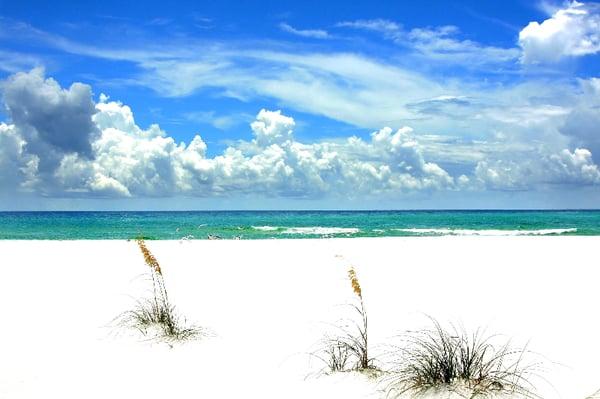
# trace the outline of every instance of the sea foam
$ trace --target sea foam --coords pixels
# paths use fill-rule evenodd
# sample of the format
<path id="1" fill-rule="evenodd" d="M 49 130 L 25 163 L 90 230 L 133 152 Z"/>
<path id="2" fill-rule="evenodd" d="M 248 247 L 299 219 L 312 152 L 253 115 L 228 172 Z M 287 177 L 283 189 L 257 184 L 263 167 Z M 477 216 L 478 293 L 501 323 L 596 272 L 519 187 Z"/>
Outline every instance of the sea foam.
<path id="1" fill-rule="evenodd" d="M 251 227 L 255 230 L 264 231 L 275 231 L 279 229 L 278 227 L 265 225 L 266 226 L 253 226 Z"/>

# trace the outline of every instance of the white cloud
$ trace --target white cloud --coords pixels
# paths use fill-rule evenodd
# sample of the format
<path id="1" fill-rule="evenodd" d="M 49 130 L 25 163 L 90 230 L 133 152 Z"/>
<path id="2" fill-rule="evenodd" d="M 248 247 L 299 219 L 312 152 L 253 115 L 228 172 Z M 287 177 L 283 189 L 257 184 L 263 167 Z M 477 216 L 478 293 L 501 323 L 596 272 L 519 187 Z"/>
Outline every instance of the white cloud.
<path id="1" fill-rule="evenodd" d="M 413 125 L 426 119 L 406 106 L 431 97 L 448 96 L 475 98 L 483 94 L 481 85 L 456 79 L 435 79 L 436 74 L 425 74 L 420 66 L 424 65 L 442 70 L 459 64 L 469 69 L 484 65 L 486 73 L 501 67 L 489 65 L 495 62 L 507 67 L 506 59 L 516 59 L 520 53 L 518 49 L 500 49 L 457 38 L 460 33 L 453 27 L 421 28 L 405 31 L 396 23 L 384 20 L 350 22 L 347 26 L 384 30 L 392 37 L 403 38 L 405 44 L 381 53 L 378 58 L 355 52 L 323 51 L 297 43 L 249 42 L 210 42 L 189 38 L 169 38 L 134 46 L 122 43 L 101 47 L 80 43 L 27 26 L 2 26 L 13 34 L 31 41 L 43 43 L 69 53 L 115 61 L 126 61 L 136 66 L 138 71 L 125 79 L 120 79 L 119 84 L 139 85 L 153 89 L 160 95 L 170 97 L 187 97 L 206 90 L 216 91 L 222 96 L 235 98 L 246 102 L 265 97 L 275 101 L 279 106 L 319 115 L 368 129 L 376 129 L 386 125 L 400 126 L 409 123 Z M 450 122 L 444 119 L 443 126 L 449 126 Z M 409 65 L 419 65 L 416 69 Z"/>
<path id="2" fill-rule="evenodd" d="M 245 122 L 249 122 L 253 120 L 253 116 L 246 113 L 241 113 L 219 114 L 214 111 L 195 111 L 183 114 L 185 118 L 190 121 L 203 123 L 211 125 L 217 129 L 222 130 L 226 130 L 239 125 Z"/>
<path id="3" fill-rule="evenodd" d="M 472 100 L 465 96 L 442 95 L 433 98 L 429 98 L 417 101 L 413 103 L 406 104 L 406 108 L 425 115 L 434 115 L 447 114 L 458 111 L 459 108 L 470 107 L 473 105 Z"/>
<path id="4" fill-rule="evenodd" d="M 392 21 L 384 19 L 372 19 L 370 20 L 366 20 L 346 21 L 336 24 L 337 27 L 347 28 L 360 29 L 368 30 L 385 34 L 388 38 L 393 39 L 398 39 L 401 34 L 402 30 L 402 25 Z"/>
<path id="5" fill-rule="evenodd" d="M 452 188 L 453 179 L 437 165 L 425 161 L 409 129 L 405 128 L 393 134 L 389 128 L 374 133 L 369 143 L 354 137 L 342 143 L 326 142 L 307 144 L 296 141 L 293 136 L 294 120 L 278 111 L 261 110 L 251 125 L 255 140 L 228 147 L 220 156 L 206 158 L 206 145 L 198 135 L 189 145 L 177 144 L 169 137 L 149 134 L 133 124 L 122 125 L 122 114 L 129 114 L 128 108 L 117 103 L 98 104 L 99 112 L 94 119 L 100 121 L 115 120 L 116 125 L 128 127 L 126 131 L 104 125 L 101 137 L 93 143 L 95 159 L 89 160 L 73 155 L 65 158 L 56 175 L 70 192 L 83 188 L 100 195 L 155 196 L 182 194 L 196 196 L 220 196 L 255 194 L 266 196 L 305 197 L 369 195 L 378 192 L 398 192 L 419 190 Z M 119 108 L 123 109 L 121 113 L 114 111 Z"/>
<path id="6" fill-rule="evenodd" d="M 197 196 L 226 196 L 252 194 L 265 196 L 310 198 L 326 196 L 347 197 L 385 193 L 392 195 L 423 190 L 454 189 L 454 179 L 437 164 L 425 160 L 421 149 L 410 128 L 406 127 L 394 132 L 388 127 L 373 133 L 369 142 L 353 136 L 345 141 L 302 143 L 294 138 L 295 121 L 279 111 L 260 110 L 251 126 L 253 141 L 241 141 L 228 147 L 222 154 L 211 158 L 206 155 L 207 146 L 198 135 L 189 144 L 177 143 L 155 124 L 144 130 L 138 126 L 129 107 L 103 96 L 89 115 L 98 135 L 89 136 L 89 154 L 68 149 L 56 152 L 57 164 L 53 169 L 43 171 L 38 168 L 39 155 L 30 151 L 32 143 L 42 140 L 50 133 L 45 128 L 72 119 L 70 113 L 78 114 L 92 98 L 88 87 L 87 96 L 75 96 L 83 108 L 73 102 L 56 112 L 28 106 L 27 118 L 15 118 L 12 125 L 0 124 L 0 161 L 3 173 L 3 185 L 25 187 L 50 195 L 145 197 L 178 195 Z M 45 78 L 40 70 L 18 76 L 24 92 L 28 93 L 43 86 L 42 96 L 56 95 L 60 99 L 70 94 L 52 80 Z M 36 125 L 36 135 L 22 134 L 31 122 L 43 118 L 44 123 Z M 66 137 L 53 137 L 60 143 Z M 13 107 L 26 106 L 14 101 Z M 6 85 L 13 91 L 14 85 Z"/>
<path id="7" fill-rule="evenodd" d="M 74 152 L 84 156 L 91 156 L 91 140 L 100 132 L 92 120 L 92 116 L 97 112 L 91 97 L 91 87 L 81 83 L 74 83 L 68 89 L 64 89 L 52 78 L 45 79 L 43 69 L 36 68 L 27 73 L 20 72 L 10 76 L 1 84 L 4 103 L 8 116 L 18 128 L 20 135 L 28 142 L 28 151 L 37 155 L 43 164 L 43 168 L 51 170 L 55 165 L 55 160 L 65 153 Z"/>
<path id="8" fill-rule="evenodd" d="M 37 156 L 26 153 L 26 142 L 18 133 L 14 125 L 8 125 L 4 123 L 0 123 L 0 187 L 2 190 L 11 191 L 15 189 L 23 189 L 35 182 L 39 159 Z"/>
<path id="9" fill-rule="evenodd" d="M 596 158 L 600 153 L 600 79 L 596 78 L 579 80 L 578 89 L 582 92 L 579 96 L 571 100 L 571 111 L 559 126 L 560 133 L 570 138 L 573 146 L 581 147 L 590 149 Z M 600 162 L 599 157 L 595 161 Z"/>
<path id="10" fill-rule="evenodd" d="M 418 101 L 425 91 L 434 95 L 442 95 L 453 89 L 446 89 L 441 85 L 420 75 L 395 66 L 354 54 L 327 54 L 313 53 L 300 55 L 286 52 L 247 50 L 233 53 L 216 49 L 208 53 L 216 59 L 193 59 L 169 62 L 161 61 L 145 61 L 141 66 L 149 71 L 141 77 L 139 83 L 152 88 L 162 94 L 176 97 L 189 96 L 203 89 L 214 88 L 222 90 L 223 95 L 246 100 L 261 97 L 273 98 L 283 105 L 302 111 L 320 115 L 367 128 L 377 128 L 385 124 L 398 124 L 414 115 L 402 106 L 407 102 Z M 242 66 L 248 64 L 256 66 L 252 67 Z"/>
<path id="11" fill-rule="evenodd" d="M 566 149 L 562 150 L 559 154 L 555 154 L 550 157 L 551 161 L 551 173 L 559 178 L 555 180 L 571 183 L 580 184 L 595 184 L 600 183 L 600 171 L 594 162 L 590 151 L 584 148 L 577 148 L 572 152 Z"/>
<path id="12" fill-rule="evenodd" d="M 519 34 L 519 44 L 523 51 L 521 59 L 522 63 L 550 63 L 559 61 L 563 58 L 581 56 L 598 53 L 600 49 L 600 8 L 594 4 L 587 4 L 573 1 L 564 8 L 557 10 L 552 16 L 541 23 L 534 21 L 529 23 Z"/>
<path id="13" fill-rule="evenodd" d="M 331 37 L 328 32 L 324 30 L 318 29 L 308 29 L 304 30 L 295 28 L 288 24 L 284 22 L 279 24 L 279 28 L 283 31 L 299 36 L 303 37 L 319 39 L 327 39 Z"/>
<path id="14" fill-rule="evenodd" d="M 282 115 L 280 111 L 268 111 L 263 109 L 258 114 L 255 121 L 251 123 L 251 127 L 254 134 L 256 142 L 259 146 L 264 147 L 273 144 L 282 144 L 293 139 L 293 135 L 292 134 L 295 123 L 293 119 Z"/>
<path id="15" fill-rule="evenodd" d="M 525 190 L 537 185 L 560 184 L 589 185 L 600 183 L 600 171 L 594 162 L 590 151 L 583 148 L 577 148 L 572 152 L 566 149 L 554 154 L 523 154 L 521 158 L 511 159 L 497 159 L 490 161 L 478 161 L 475 171 L 475 175 L 478 181 L 484 184 L 487 188 L 505 190 Z"/>
<path id="16" fill-rule="evenodd" d="M 17 52 L 4 50 L 0 49 L 0 71 L 11 73 L 15 73 L 20 71 L 27 70 L 31 69 L 31 68 L 40 66 L 42 63 L 38 57 L 28 54 Z"/>
<path id="17" fill-rule="evenodd" d="M 432 61 L 443 61 L 447 63 L 459 64 L 467 68 L 473 68 L 477 66 L 504 63 L 511 63 L 519 57 L 519 50 L 515 48 L 505 48 L 483 45 L 477 42 L 470 40 L 459 39 L 460 29 L 455 26 L 449 25 L 434 27 L 424 27 L 407 30 L 401 25 L 393 21 L 381 19 L 340 22 L 335 26 L 339 27 L 366 30 L 380 33 L 387 39 L 395 43 L 408 48 L 420 56 Z"/>
<path id="18" fill-rule="evenodd" d="M 106 97 L 104 98 L 101 97 L 101 101 L 95 105 L 98 112 L 93 115 L 92 119 L 100 131 L 112 128 L 129 133 L 134 136 L 145 137 L 150 137 L 165 136 L 165 132 L 163 132 L 157 124 L 153 124 L 146 130 L 141 129 L 136 125 L 133 114 L 130 107 L 119 102 L 108 102 Z"/>
<path id="19" fill-rule="evenodd" d="M 558 130 L 571 110 L 572 104 L 578 102 L 579 88 L 573 82 L 562 80 L 529 80 L 502 84 L 484 79 L 468 80 L 459 76 L 428 74 L 409 65 L 452 67 L 444 58 L 450 57 L 472 66 L 519 56 L 519 49 L 508 49 L 510 53 L 494 54 L 495 48 L 459 39 L 457 29 L 451 26 L 405 30 L 395 22 L 383 20 L 349 22 L 356 27 L 384 30 L 390 35 L 396 34 L 411 45 L 407 54 L 402 48 L 401 56 L 392 48 L 377 58 L 358 53 L 307 50 L 299 45 L 248 43 L 226 43 L 168 40 L 133 47 L 118 44 L 104 48 L 84 45 L 32 29 L 21 31 L 68 52 L 104 59 L 132 62 L 139 72 L 128 78 L 127 83 L 151 88 L 161 96 L 186 97 L 207 91 L 246 102 L 266 99 L 280 107 L 325 117 L 367 129 L 377 129 L 381 127 L 411 125 L 419 134 L 428 133 L 465 136 L 485 140 L 501 131 L 515 143 L 543 139 L 559 150 L 566 147 L 564 134 Z M 227 114 L 212 114 L 208 111 L 188 114 L 189 119 L 211 124 L 220 129 L 230 129 L 253 118 L 234 118 Z M 484 68 L 486 73 L 498 66 Z M 571 144 L 588 148 L 584 143 Z"/>
<path id="20" fill-rule="evenodd" d="M 96 193 L 100 195 L 105 195 L 109 197 L 117 196 L 122 197 L 130 197 L 131 195 L 128 189 L 121 183 L 117 180 L 111 177 L 108 177 L 100 173 L 96 173 L 93 177 L 89 182 L 89 186 L 92 192 Z"/>
<path id="21" fill-rule="evenodd" d="M 474 176 L 459 175 L 455 178 L 436 163 L 426 160 L 421 145 L 408 126 L 394 131 L 387 127 L 372 133 L 368 141 L 353 136 L 343 141 L 330 142 L 326 141 L 307 144 L 296 141 L 293 134 L 295 121 L 277 111 L 261 110 L 252 124 L 253 140 L 232 145 L 221 154 L 211 158 L 206 156 L 207 146 L 199 135 L 188 144 L 176 144 L 173 139 L 163 134 L 151 134 L 132 124 L 126 132 L 113 127 L 105 127 L 100 138 L 93 143 L 95 159 L 89 160 L 73 154 L 65 157 L 57 173 L 64 188 L 71 192 L 88 191 L 91 195 L 114 196 L 235 196 L 249 194 L 271 197 L 319 198 L 328 197 L 394 196 L 426 190 L 464 190 L 481 189 L 504 190 L 524 190 L 547 184 L 575 184 L 584 185 L 600 183 L 600 174 L 587 149 L 563 150 L 553 154 L 541 151 L 534 153 L 495 154 L 508 157 L 475 162 Z M 128 114 L 126 107 L 117 103 L 108 103 L 94 118 L 103 121 L 105 111 L 122 108 L 124 114 Z M 114 117 L 118 125 L 120 117 Z"/>
<path id="22" fill-rule="evenodd" d="M 2 139 L 4 165 L 16 165 L 10 181 L 22 189 L 36 189 L 48 195 L 65 192 L 75 195 L 130 196 L 186 194 L 192 196 L 228 195 L 236 193 L 308 197 L 349 193 L 392 193 L 434 189 L 463 189 L 475 187 L 529 189 L 538 184 L 588 184 L 594 181 L 594 162 L 580 151 L 600 155 L 600 140 L 597 132 L 600 125 L 600 80 L 593 78 L 585 80 L 527 75 L 517 79 L 469 79 L 454 73 L 456 64 L 476 67 L 494 63 L 487 71 L 513 64 L 521 52 L 518 48 L 497 48 L 470 40 L 453 26 L 406 29 L 396 22 L 381 19 L 341 23 L 338 27 L 375 31 L 398 45 L 384 46 L 378 57 L 354 52 L 333 52 L 312 42 L 310 48 L 299 43 L 235 42 L 222 43 L 172 38 L 133 47 L 126 43 L 95 47 L 23 26 L 12 34 L 74 54 L 131 63 L 137 72 L 127 78 L 127 83 L 150 87 L 162 96 L 183 97 L 207 90 L 247 101 L 265 99 L 286 109 L 320 115 L 370 130 L 410 125 L 415 131 L 380 129 L 368 139 L 335 140 L 300 144 L 293 136 L 294 120 L 278 112 L 262 111 L 251 128 L 254 140 L 232 144 L 220 155 L 207 158 L 206 145 L 199 135 L 189 143 L 177 143 L 156 125 L 140 128 L 135 122 L 131 108 L 101 95 L 99 104 L 92 104 L 89 85 L 76 84 L 64 90 L 53 80 L 44 78 L 42 70 L 15 75 L 2 83 L 12 124 L 6 127 Z M 193 112 L 186 117 L 228 130 L 255 118 L 210 112 Z M 587 30 L 597 14 L 590 4 L 571 3 L 563 8 L 579 10 L 568 18 L 585 18 Z M 54 134 L 64 126 L 77 126 L 68 137 Z M 546 176 L 531 172 L 537 168 L 548 169 Z"/>
<path id="23" fill-rule="evenodd" d="M 488 189 L 515 190 L 550 184 L 568 184 L 587 185 L 600 183 L 600 173 L 587 148 L 548 150 L 547 146 L 538 146 L 534 153 L 527 147 L 518 149 L 499 143 L 482 142 L 456 143 L 426 136 L 421 141 L 409 126 L 396 130 L 386 127 L 372 133 L 368 140 L 355 137 L 339 140 L 302 143 L 294 137 L 295 120 L 277 111 L 261 110 L 249 127 L 254 135 L 252 141 L 239 141 L 226 148 L 219 156 L 207 157 L 207 144 L 197 134 L 190 143 L 177 143 L 155 123 L 146 129 L 139 128 L 130 107 L 102 96 L 92 112 L 86 112 L 98 134 L 89 136 L 90 153 L 84 153 L 66 148 L 56 152 L 57 166 L 50 170 L 40 169 L 40 156 L 31 144 L 49 134 L 42 128 L 71 120 L 69 113 L 79 113 L 91 99 L 91 91 L 88 86 L 86 95 L 72 97 L 70 105 L 55 112 L 55 108 L 28 107 L 27 118 L 16 118 L 12 124 L 0 124 L 0 183 L 4 188 L 33 191 L 52 196 L 147 197 L 186 195 L 190 197 L 241 196 L 248 194 L 266 197 L 316 198 L 363 198 L 375 196 L 394 198 L 409 193 L 429 191 Z M 27 79 L 20 75 L 24 92 L 45 88 L 35 95 L 67 97 L 72 93 L 34 70 Z M 449 160 L 471 165 L 473 170 L 451 175 L 441 164 Z M 434 104 L 461 101 L 459 97 L 437 96 L 427 102 Z M 31 121 L 37 121 L 43 117 L 44 124 L 37 124 L 37 135 L 23 134 Z M 595 90 L 595 81 L 589 81 L 590 90 Z M 58 143 L 65 138 L 57 137 Z"/>

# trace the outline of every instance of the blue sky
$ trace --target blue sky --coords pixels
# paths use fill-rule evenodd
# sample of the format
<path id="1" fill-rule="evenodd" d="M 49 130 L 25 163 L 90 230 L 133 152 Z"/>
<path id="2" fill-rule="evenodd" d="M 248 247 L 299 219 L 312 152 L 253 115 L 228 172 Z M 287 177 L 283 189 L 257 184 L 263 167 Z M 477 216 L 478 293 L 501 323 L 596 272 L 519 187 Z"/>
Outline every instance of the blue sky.
<path id="1" fill-rule="evenodd" d="M 470 1 L 392 2 L 240 1 L 125 4 L 118 2 L 0 2 L 0 88 L 3 103 L 0 130 L 0 209 L 11 209 L 412 208 L 597 208 L 600 197 L 600 75 L 600 4 L 591 2 Z"/>

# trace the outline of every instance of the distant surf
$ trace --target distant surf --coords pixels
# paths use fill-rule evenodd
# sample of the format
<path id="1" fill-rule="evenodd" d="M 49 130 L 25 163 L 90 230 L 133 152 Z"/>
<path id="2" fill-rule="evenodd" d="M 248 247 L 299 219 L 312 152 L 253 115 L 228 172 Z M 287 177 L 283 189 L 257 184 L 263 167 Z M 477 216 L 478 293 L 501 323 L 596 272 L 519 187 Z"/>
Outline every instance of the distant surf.
<path id="1" fill-rule="evenodd" d="M 488 230 L 484 229 L 480 230 L 466 229 L 455 229 L 445 228 L 431 229 L 409 228 L 407 229 L 395 229 L 395 230 L 407 233 L 411 233 L 417 235 L 446 235 L 469 236 L 525 236 L 530 235 L 534 236 L 539 235 L 559 235 L 569 233 L 577 233 L 577 228 L 555 229 L 525 230 Z"/>
<path id="2" fill-rule="evenodd" d="M 283 234 L 289 234 L 312 235 L 328 235 L 351 234 L 355 234 L 360 232 L 360 229 L 356 228 L 330 227 L 313 226 L 315 227 L 294 227 L 288 228 L 283 231 Z"/>
<path id="3" fill-rule="evenodd" d="M 252 226 L 253 229 L 261 231 L 275 231 L 279 229 L 278 227 L 270 226 Z"/>

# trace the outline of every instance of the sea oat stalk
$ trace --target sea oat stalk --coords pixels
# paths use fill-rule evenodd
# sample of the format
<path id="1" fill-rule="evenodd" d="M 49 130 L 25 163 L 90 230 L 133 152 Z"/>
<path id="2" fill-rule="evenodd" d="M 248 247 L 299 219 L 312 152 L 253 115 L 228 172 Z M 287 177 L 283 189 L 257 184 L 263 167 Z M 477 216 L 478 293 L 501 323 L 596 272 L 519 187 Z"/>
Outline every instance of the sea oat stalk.
<path id="1" fill-rule="evenodd" d="M 151 276 L 153 284 L 153 288 L 155 301 L 158 301 L 158 297 L 160 294 L 160 299 L 166 307 L 170 307 L 167 293 L 161 268 L 156 258 L 150 251 L 147 247 L 143 239 L 138 239 L 137 243 L 144 258 L 146 264 L 150 267 L 151 271 Z"/>
<path id="2" fill-rule="evenodd" d="M 351 345 L 350 346 L 350 350 L 355 353 L 358 359 L 356 366 L 357 369 L 369 369 L 373 367 L 372 362 L 368 354 L 368 320 L 363 299 L 361 286 L 355 270 L 352 265 L 348 271 L 348 276 L 350 280 L 353 291 L 359 299 L 359 306 L 353 305 L 354 308 L 358 313 L 361 319 L 362 325 L 358 327 L 358 336 L 350 336 Z"/>

